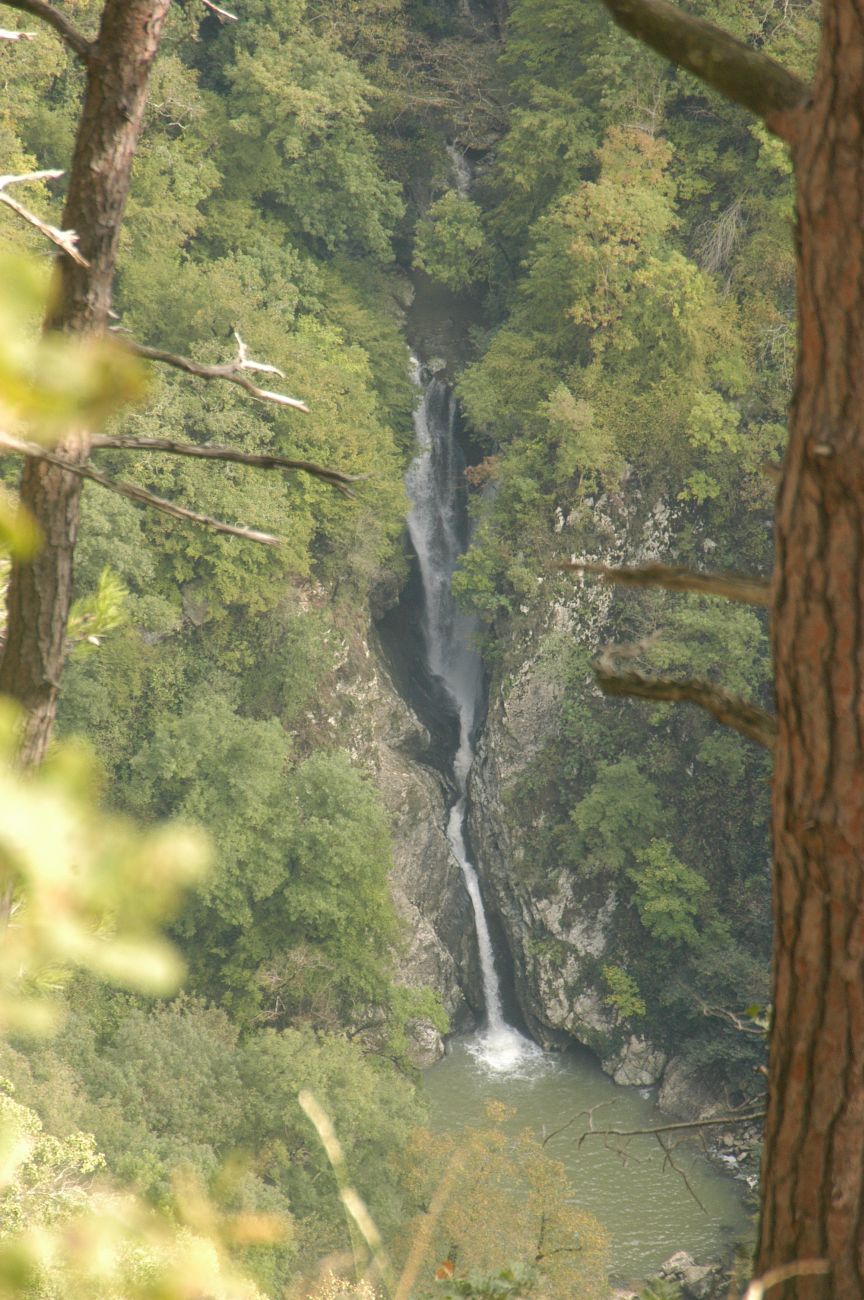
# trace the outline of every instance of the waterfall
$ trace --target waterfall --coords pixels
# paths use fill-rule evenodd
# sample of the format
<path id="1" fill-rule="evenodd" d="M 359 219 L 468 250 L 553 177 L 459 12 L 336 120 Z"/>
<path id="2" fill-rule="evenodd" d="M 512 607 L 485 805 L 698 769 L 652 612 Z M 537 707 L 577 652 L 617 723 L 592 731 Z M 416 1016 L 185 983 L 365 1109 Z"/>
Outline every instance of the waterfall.
<path id="1" fill-rule="evenodd" d="M 424 596 L 423 631 L 428 669 L 440 682 L 458 715 L 459 739 L 451 764 L 457 796 L 449 812 L 446 833 L 451 849 L 460 866 L 473 907 L 484 994 L 486 1027 L 471 1043 L 474 1054 L 492 1070 L 508 1071 L 540 1050 L 506 1022 L 502 1008 L 500 986 L 488 924 L 476 872 L 464 844 L 468 776 L 474 755 L 473 738 L 482 696 L 482 664 L 475 646 L 477 621 L 459 609 L 452 594 L 451 581 L 457 563 L 468 542 L 468 527 L 464 501 L 464 460 L 456 438 L 457 406 L 449 386 L 434 375 L 426 384 L 414 414 L 418 451 L 405 479 L 412 504 L 407 525 L 418 560 Z M 414 380 L 420 385 L 421 367 L 414 362 Z"/>

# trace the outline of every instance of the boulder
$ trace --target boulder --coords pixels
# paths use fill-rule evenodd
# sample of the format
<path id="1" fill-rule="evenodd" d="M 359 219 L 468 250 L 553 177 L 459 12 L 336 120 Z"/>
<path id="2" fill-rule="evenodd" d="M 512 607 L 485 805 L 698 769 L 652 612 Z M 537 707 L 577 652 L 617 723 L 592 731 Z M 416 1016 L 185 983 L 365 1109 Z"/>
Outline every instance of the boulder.
<path id="1" fill-rule="evenodd" d="M 641 1036 L 631 1035 L 625 1044 L 614 1054 L 602 1062 L 602 1069 L 613 1078 L 616 1084 L 628 1086 L 652 1086 L 658 1082 L 662 1075 L 667 1062 L 667 1055 Z"/>
<path id="2" fill-rule="evenodd" d="M 723 1111 L 723 1102 L 717 1096 L 716 1090 L 705 1079 L 698 1070 L 694 1070 L 681 1057 L 671 1057 L 664 1071 L 657 1099 L 657 1106 L 666 1113 L 684 1120 L 695 1120 L 701 1118 L 712 1118 Z"/>
<path id="3" fill-rule="evenodd" d="M 688 1252 L 681 1251 L 676 1253 L 664 1262 L 659 1271 L 659 1277 L 680 1287 L 683 1300 L 713 1300 L 714 1296 L 726 1295 L 728 1278 L 719 1264 L 699 1265 Z"/>

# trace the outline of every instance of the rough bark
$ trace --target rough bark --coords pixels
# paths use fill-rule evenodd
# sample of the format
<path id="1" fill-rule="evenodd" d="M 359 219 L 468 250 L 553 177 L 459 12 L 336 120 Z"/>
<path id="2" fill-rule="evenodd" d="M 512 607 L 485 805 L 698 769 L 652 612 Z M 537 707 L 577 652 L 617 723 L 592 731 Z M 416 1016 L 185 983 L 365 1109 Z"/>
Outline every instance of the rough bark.
<path id="1" fill-rule="evenodd" d="M 79 248 L 89 265 L 81 267 L 66 255 L 59 258 L 57 303 L 46 321 L 46 328 L 81 335 L 99 334 L 106 328 L 121 224 L 146 97 L 147 82 L 171 0 L 106 0 L 97 41 L 87 49 L 87 86 L 72 163 L 62 227 L 79 232 Z M 14 565 L 9 588 L 7 640 L 0 669 L 0 691 L 19 700 L 27 713 L 20 757 L 25 764 L 38 764 L 47 747 L 54 721 L 72 587 L 72 562 L 78 527 L 81 479 L 45 462 L 30 459 L 26 462 L 21 485 L 22 500 L 42 529 L 45 542 L 34 560 Z M 87 430 L 73 432 L 57 450 L 67 460 L 83 460 L 87 452 Z"/>
<path id="2" fill-rule="evenodd" d="M 775 938 L 774 993 L 756 1290 L 789 1300 L 858 1300 L 864 1297 L 864 687 L 864 92 L 864 0 L 824 0 L 822 48 L 816 77 L 807 100 L 776 105 L 782 133 L 793 145 L 797 187 L 799 353 L 788 446 L 777 506 L 772 632 L 776 676 L 777 720 L 773 798 Z M 748 100 L 719 84 L 710 67 L 695 67 L 685 36 L 676 46 L 674 16 L 662 0 L 603 0 L 629 30 L 659 49 L 645 23 L 655 9 L 667 20 L 663 52 L 743 104 Z"/>
<path id="3" fill-rule="evenodd" d="M 864 318 L 864 5 L 861 0 L 825 0 L 822 53 L 810 105 L 800 124 L 795 152 L 797 174 L 799 359 L 785 470 L 778 501 L 773 631 L 777 700 L 773 825 L 775 930 L 774 1003 L 758 1273 L 804 1258 L 829 1260 L 829 1277 L 798 1277 L 773 1293 L 801 1300 L 864 1297 L 864 807 Z"/>

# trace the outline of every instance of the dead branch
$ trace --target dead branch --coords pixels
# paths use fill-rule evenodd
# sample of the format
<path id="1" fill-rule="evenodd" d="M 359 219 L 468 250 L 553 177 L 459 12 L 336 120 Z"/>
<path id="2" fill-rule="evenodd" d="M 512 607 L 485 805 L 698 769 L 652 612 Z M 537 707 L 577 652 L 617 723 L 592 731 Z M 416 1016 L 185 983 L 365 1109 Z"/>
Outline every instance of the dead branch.
<path id="1" fill-rule="evenodd" d="M 682 679 L 661 677 L 644 674 L 634 669 L 618 672 L 615 660 L 624 657 L 632 657 L 645 647 L 641 645 L 605 647 L 595 661 L 595 673 L 598 684 L 605 695 L 631 697 L 667 702 L 686 701 L 701 707 L 718 721 L 768 749 L 772 749 L 776 732 L 776 718 L 757 706 L 733 696 L 706 679 Z"/>
<path id="2" fill-rule="evenodd" d="M 564 1125 L 544 1136 L 541 1146 L 545 1147 L 552 1139 L 564 1132 L 581 1118 L 588 1117 L 588 1127 L 582 1137 L 591 1132 L 599 1132 L 594 1127 L 594 1115 L 597 1110 L 616 1104 L 617 1098 L 613 1099 L 596 1104 L 592 1107 L 580 1111 L 575 1114 Z"/>
<path id="3" fill-rule="evenodd" d="M 707 1217 L 708 1211 L 693 1187 L 685 1170 L 675 1163 L 672 1150 L 664 1141 L 661 1135 L 655 1131 L 654 1136 L 659 1146 L 664 1153 L 664 1158 L 661 1173 L 665 1172 L 668 1167 L 680 1177 L 687 1191 L 693 1200 Z"/>
<path id="4" fill-rule="evenodd" d="M 56 31 L 67 46 L 80 58 L 86 60 L 91 51 L 92 43 L 70 23 L 67 17 L 52 5 L 42 0 L 1 0 L 9 7 L 27 13 L 44 21 Z"/>
<path id="5" fill-rule="evenodd" d="M 32 225 L 82 267 L 90 265 L 77 249 L 78 234 L 73 230 L 64 231 L 44 221 L 21 204 L 6 192 L 6 187 L 11 184 L 59 178 L 65 173 L 61 170 L 53 169 L 18 175 L 0 175 L 0 201 Z"/>
<path id="6" fill-rule="evenodd" d="M 745 1120 L 763 1117 L 764 1112 L 754 1114 L 726 1116 L 716 1119 L 689 1123 L 677 1122 L 645 1128 L 626 1130 L 615 1128 L 597 1129 L 594 1124 L 594 1115 L 596 1110 L 615 1104 L 616 1098 L 577 1113 L 565 1124 L 545 1137 L 542 1145 L 564 1132 L 579 1119 L 588 1116 L 588 1126 L 580 1135 L 576 1147 L 580 1150 L 584 1142 L 590 1136 L 601 1136 L 604 1141 L 604 1147 L 618 1156 L 625 1166 L 633 1159 L 642 1164 L 647 1157 L 640 1159 L 629 1149 L 616 1143 L 613 1139 L 628 1139 L 632 1137 L 645 1136 L 654 1138 L 663 1153 L 662 1173 L 668 1168 L 680 1177 L 688 1193 L 703 1212 L 707 1214 L 705 1207 L 692 1185 L 686 1171 L 674 1161 L 674 1149 L 663 1140 L 663 1134 L 674 1132 L 688 1132 L 696 1134 L 707 1125 L 739 1123 Z"/>
<path id="7" fill-rule="evenodd" d="M 626 31 L 672 62 L 682 67 L 731 100 L 742 105 L 764 119 L 770 130 L 787 139 L 791 130 L 783 116 L 804 104 L 809 92 L 807 84 L 765 54 L 748 46 L 720 28 L 683 12 L 667 0 L 602 0 L 614 21 Z"/>
<path id="8" fill-rule="evenodd" d="M 35 39 L 36 33 L 32 32 L 17 30 L 13 30 L 0 28 L 0 41 L 17 42 L 23 40 L 30 41 Z"/>
<path id="9" fill-rule="evenodd" d="M 86 480 L 94 482 L 110 491 L 179 519 L 206 527 L 218 532 L 235 536 L 264 545 L 276 547 L 281 545 L 280 540 L 269 534 L 226 523 L 183 507 L 159 497 L 135 484 L 109 478 L 90 466 L 72 463 L 36 444 L 27 442 L 0 432 L 0 447 L 5 447 L 8 451 L 46 462 Z"/>
<path id="10" fill-rule="evenodd" d="M 202 3 L 216 14 L 222 22 L 229 21 L 235 22 L 239 21 L 238 16 L 218 6 L 211 0 L 202 0 Z"/>
<path id="11" fill-rule="evenodd" d="M 607 1137 L 628 1138 L 636 1136 L 653 1136 L 666 1133 L 700 1130 L 707 1127 L 730 1126 L 764 1119 L 767 1112 L 762 1110 L 743 1113 L 733 1112 L 722 1116 L 690 1121 L 676 1121 L 663 1125 L 625 1130 L 615 1128 L 609 1129 L 589 1129 L 579 1137 L 580 1147 L 586 1138 L 593 1135 Z"/>
<path id="12" fill-rule="evenodd" d="M 831 1272 L 831 1263 L 825 1259 L 802 1259 L 771 1269 L 762 1276 L 751 1281 L 745 1294 L 744 1300 L 762 1300 L 766 1292 L 797 1277 L 826 1275 Z"/>
<path id="13" fill-rule="evenodd" d="M 299 471 L 326 482 L 348 497 L 354 496 L 348 485 L 364 480 L 366 475 L 351 475 L 311 462 L 268 453 L 250 453 L 232 447 L 209 444 L 201 445 L 158 438 L 95 435 L 90 438 L 90 446 L 95 449 L 137 450 L 162 452 L 195 458 L 210 459 L 247 465 L 267 469 L 286 469 Z"/>
<path id="14" fill-rule="evenodd" d="M 259 388 L 246 377 L 243 371 L 274 373 L 281 376 L 282 372 L 275 367 L 247 359 L 245 344 L 235 332 L 238 343 L 238 356 L 230 362 L 220 365 L 204 365 L 184 356 L 149 347 L 128 338 L 123 339 L 126 346 L 136 355 L 144 359 L 168 365 L 199 378 L 210 379 L 220 379 L 237 384 L 257 400 L 273 403 L 308 413 L 309 408 L 303 401 L 286 395 Z"/>
<path id="15" fill-rule="evenodd" d="M 768 1029 L 767 1018 L 764 1024 L 760 1024 L 759 1021 L 748 1023 L 735 1013 L 726 1008 L 710 1006 L 702 1002 L 702 1015 L 715 1017 L 724 1020 L 733 1027 L 736 1031 L 746 1035 L 763 1038 L 767 1035 Z"/>
<path id="16" fill-rule="evenodd" d="M 770 583 L 762 579 L 743 576 L 702 573 L 682 567 L 662 565 L 658 563 L 635 567 L 612 567 L 590 561 L 572 561 L 560 567 L 579 573 L 593 575 L 608 583 L 625 586 L 660 587 L 668 590 L 697 592 L 753 605 L 768 606 L 770 593 Z"/>

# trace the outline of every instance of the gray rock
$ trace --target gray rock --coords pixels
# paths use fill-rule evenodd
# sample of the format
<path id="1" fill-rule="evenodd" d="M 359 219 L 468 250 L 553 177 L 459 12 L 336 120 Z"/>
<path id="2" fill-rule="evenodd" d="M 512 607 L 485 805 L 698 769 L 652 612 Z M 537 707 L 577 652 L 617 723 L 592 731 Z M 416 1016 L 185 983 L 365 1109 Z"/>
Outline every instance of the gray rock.
<path id="1" fill-rule="evenodd" d="M 530 801 L 512 799 L 521 779 L 559 733 L 564 696 L 573 689 L 596 692 L 593 675 L 577 688 L 562 674 L 562 645 L 574 640 L 590 651 L 615 638 L 611 620 L 614 592 L 608 584 L 574 582 L 571 595 L 552 603 L 544 596 L 544 577 L 539 574 L 537 598 L 525 596 L 508 653 L 507 671 L 500 671 L 491 686 L 487 719 L 470 778 L 470 836 L 488 910 L 511 954 L 514 992 L 531 1033 L 546 1046 L 563 1046 L 575 1039 L 595 1050 L 625 1082 L 648 1087 L 656 1082 L 664 1063 L 649 1044 L 637 1068 L 629 1030 L 609 1003 L 603 965 L 627 966 L 630 937 L 611 873 L 600 863 L 587 863 L 584 873 L 546 863 L 541 874 L 530 861 L 529 846 L 542 830 L 542 798 L 532 821 Z M 568 508 L 564 503 L 550 523 L 563 539 L 589 517 L 589 534 L 601 538 L 600 553 L 582 557 L 611 563 L 644 562 L 667 553 L 676 523 L 673 507 L 605 493 L 594 500 L 581 499 Z"/>
<path id="2" fill-rule="evenodd" d="M 691 1068 L 679 1057 L 671 1057 L 664 1072 L 657 1099 L 657 1106 L 666 1113 L 684 1120 L 693 1120 L 701 1118 L 711 1118 L 722 1112 L 723 1104 L 710 1084 L 706 1082 L 699 1072 Z"/>
<path id="3" fill-rule="evenodd" d="M 413 1020 L 408 1023 L 407 1028 L 410 1044 L 410 1056 L 411 1062 L 417 1069 L 429 1068 L 444 1056 L 444 1045 L 440 1034 L 435 1026 L 429 1020 Z"/>
<path id="4" fill-rule="evenodd" d="M 622 1048 L 616 1054 L 602 1061 L 602 1067 L 618 1085 L 649 1087 L 657 1083 L 661 1077 L 667 1061 L 667 1055 L 643 1037 L 632 1034 Z"/>
<path id="5" fill-rule="evenodd" d="M 395 909 L 402 922 L 402 945 L 397 957 L 397 982 L 412 988 L 429 988 L 438 995 L 454 1028 L 464 1028 L 474 1021 L 470 1007 L 480 1001 L 473 913 L 461 873 L 444 834 L 448 793 L 441 775 L 416 758 L 427 751 L 431 740 L 424 726 L 398 693 L 383 662 L 374 633 L 356 629 L 337 646 L 335 678 L 321 705 L 306 719 L 318 729 L 328 728 L 357 764 L 365 768 L 377 787 L 390 818 L 393 856 L 390 886 Z M 419 1020 L 412 1028 L 414 1064 L 425 1067 L 443 1055 L 442 1036 L 429 1021 Z M 317 603 L 318 593 L 309 587 L 296 594 L 301 607 Z"/>
<path id="6" fill-rule="evenodd" d="M 720 1264 L 699 1265 L 688 1252 L 681 1251 L 676 1253 L 661 1265 L 658 1276 L 679 1286 L 684 1300 L 714 1300 L 714 1297 L 725 1296 L 729 1279 Z"/>

